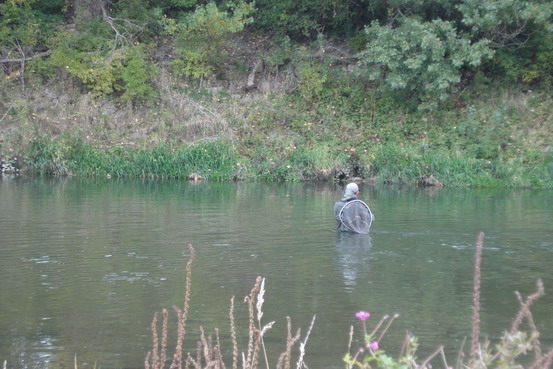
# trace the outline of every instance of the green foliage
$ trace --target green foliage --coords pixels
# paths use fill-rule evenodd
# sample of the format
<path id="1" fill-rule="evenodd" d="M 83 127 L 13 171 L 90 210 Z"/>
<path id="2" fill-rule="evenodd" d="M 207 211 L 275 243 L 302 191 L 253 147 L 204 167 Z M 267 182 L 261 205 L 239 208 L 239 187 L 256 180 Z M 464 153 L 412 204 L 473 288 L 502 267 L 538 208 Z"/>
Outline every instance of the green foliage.
<path id="1" fill-rule="evenodd" d="M 20 42 L 25 45 L 33 45 L 37 43 L 38 26 L 35 21 L 33 13 L 29 1 L 21 3 L 14 1 L 9 1 L 4 3 L 0 4 L 0 13 L 2 16 L 0 24 L 0 44 L 4 47 L 8 46 L 13 47 L 12 43 L 16 41 Z"/>
<path id="2" fill-rule="evenodd" d="M 298 88 L 301 96 L 307 101 L 312 103 L 320 99 L 324 89 L 324 85 L 327 79 L 327 75 L 323 66 L 312 61 L 305 61 L 299 65 L 299 77 Z"/>
<path id="3" fill-rule="evenodd" d="M 148 2 L 143 0 L 119 0 L 113 4 L 112 4 L 114 12 L 119 19 L 123 19 L 137 23 L 144 24 L 142 23 L 152 22 L 154 19 L 154 11 L 149 6 Z"/>
<path id="4" fill-rule="evenodd" d="M 480 38 L 485 38 L 491 41 L 494 46 L 499 48 L 518 42 L 522 43 L 526 41 L 531 34 L 541 30 L 553 31 L 553 24 L 551 20 L 553 13 L 553 5 L 550 1 L 544 0 L 523 1 L 517 0 L 464 0 L 457 7 L 463 16 L 462 23 L 469 27 L 470 32 Z"/>
<path id="5" fill-rule="evenodd" d="M 440 149 L 429 149 L 423 146 L 400 146 L 392 144 L 386 144 L 378 147 L 370 155 L 366 165 L 370 167 L 369 174 L 379 182 L 388 183 L 400 183 L 414 185 L 418 183 L 423 177 L 432 176 L 445 185 L 451 187 L 521 187 L 530 186 L 529 176 L 530 172 L 519 162 L 513 162 L 508 164 L 498 160 L 493 161 L 475 158 L 474 156 L 459 152 Z"/>
<path id="6" fill-rule="evenodd" d="M 294 182 L 319 179 L 323 180 L 327 180 L 333 169 L 337 167 L 340 163 L 335 155 L 335 150 L 329 145 L 322 144 L 317 146 L 297 148 L 291 152 L 287 158 L 275 156 L 277 161 L 273 179 Z"/>
<path id="7" fill-rule="evenodd" d="M 195 0 L 170 0 L 171 4 L 174 6 L 186 8 L 192 7 L 196 5 L 197 1 Z"/>
<path id="8" fill-rule="evenodd" d="M 253 11 L 253 3 L 242 2 L 231 7 L 231 13 L 220 10 L 213 2 L 203 6 L 198 6 L 194 12 L 183 17 L 180 21 L 170 18 L 164 17 L 162 22 L 167 33 L 174 36 L 177 41 L 177 50 L 178 58 L 173 63 L 176 73 L 195 78 L 209 76 L 214 70 L 213 65 L 220 61 L 224 54 L 225 47 L 230 35 L 243 30 L 244 26 L 254 21 L 250 16 Z"/>
<path id="9" fill-rule="evenodd" d="M 50 68 L 57 68 L 80 80 L 85 85 L 88 87 L 94 96 L 99 96 L 111 94 L 114 90 L 118 79 L 117 70 L 122 69 L 122 64 L 125 56 L 122 50 L 117 50 L 112 53 L 108 59 L 107 55 L 109 50 L 102 32 L 87 35 L 60 30 L 57 37 L 53 43 L 53 50 L 50 59 L 45 62 Z"/>
<path id="10" fill-rule="evenodd" d="M 0 56 L 14 59 L 34 57 L 37 54 L 45 51 L 45 46 L 52 35 L 56 23 L 60 22 L 62 18 L 63 0 L 8 0 L 0 3 Z M 4 71 L 13 77 L 26 78 L 24 74 L 25 70 L 20 63 L 8 63 L 3 65 Z"/>
<path id="11" fill-rule="evenodd" d="M 65 175 L 70 174 L 65 156 L 68 148 L 65 144 L 65 142 L 55 142 L 45 137 L 36 137 L 31 140 L 29 147 L 26 148 L 25 153 L 31 170 L 32 170 L 41 174 L 50 174 Z"/>
<path id="12" fill-rule="evenodd" d="M 277 68 L 284 65 L 292 58 L 294 53 L 292 44 L 291 40 L 288 36 L 284 36 L 279 40 L 275 42 L 275 47 L 274 47 L 263 55 L 263 60 L 267 63 L 273 68 Z"/>
<path id="13" fill-rule="evenodd" d="M 213 180 L 231 180 L 236 163 L 234 148 L 227 142 L 221 141 L 192 146 L 184 146 L 177 149 L 173 149 L 162 145 L 150 149 L 134 150 L 116 145 L 108 151 L 86 143 L 78 136 L 66 135 L 55 141 L 44 137 L 33 140 L 27 150 L 27 156 L 32 169 L 42 174 L 117 177 L 186 178 L 194 172 L 203 178 Z"/>
<path id="14" fill-rule="evenodd" d="M 312 38 L 323 31 L 331 35 L 348 36 L 361 28 L 376 16 L 385 12 L 387 2 L 363 0 L 354 1 L 350 0 L 341 1 L 335 0 L 315 0 L 307 1 L 285 0 L 276 1 L 268 0 L 256 0 L 256 19 L 253 26 L 265 33 L 276 33 L 277 37 L 288 36 L 295 40 Z"/>
<path id="15" fill-rule="evenodd" d="M 280 36 L 289 35 L 295 37 L 301 36 L 306 37 L 313 36 L 317 31 L 319 26 L 319 18 L 328 10 L 324 9 L 333 2 L 320 0 L 309 2 L 299 2 L 291 0 L 279 1 L 261 0 L 256 2 L 257 13 L 255 24 L 263 29 L 272 29 L 277 31 Z"/>
<path id="16" fill-rule="evenodd" d="M 460 81 L 461 67 L 477 67 L 485 58 L 489 58 L 492 54 L 485 41 L 473 43 L 459 35 L 451 23 L 439 20 L 435 20 L 431 22 L 421 22 L 412 18 L 403 18 L 399 27 L 384 26 L 374 23 L 366 29 L 369 41 L 365 50 L 359 54 L 360 59 L 358 65 L 363 73 L 367 75 L 370 80 L 377 81 L 384 90 L 401 92 L 401 98 L 413 98 L 421 102 L 418 108 L 435 108 L 438 102 L 446 101 L 456 89 L 457 85 Z"/>
<path id="17" fill-rule="evenodd" d="M 550 69 L 553 64 L 552 40 L 553 22 L 553 2 L 539 0 L 529 1 L 511 0 L 505 1 L 501 0 L 465 0 L 456 7 L 462 14 L 462 24 L 474 40 L 487 40 L 491 48 L 497 50 L 494 66 L 490 71 L 501 77 L 505 76 L 513 81 L 550 83 L 551 79 Z"/>
<path id="18" fill-rule="evenodd" d="M 121 88 L 123 92 L 121 99 L 124 101 L 142 101 L 151 102 L 155 100 L 157 93 L 151 85 L 151 81 L 157 71 L 153 64 L 147 62 L 145 54 L 140 47 L 134 47 L 128 54 L 122 69 L 121 78 L 123 83 Z"/>
<path id="19" fill-rule="evenodd" d="M 514 47 L 501 49 L 497 53 L 497 62 L 506 77 L 510 80 L 516 82 L 521 81 L 527 83 L 542 84 L 545 89 L 553 83 L 553 33 L 543 33 L 534 35 L 525 48 L 514 50 Z"/>
<path id="20" fill-rule="evenodd" d="M 184 47 L 177 49 L 176 53 L 178 57 L 171 64 L 177 74 L 181 74 L 185 76 L 194 78 L 196 79 L 209 76 L 214 72 L 214 67 L 207 62 L 208 56 L 207 52 L 204 50 L 200 50 Z"/>
<path id="21" fill-rule="evenodd" d="M 121 96 L 122 101 L 145 101 L 150 102 L 155 99 L 156 93 L 151 83 L 158 70 L 148 60 L 142 44 L 116 48 L 109 40 L 110 32 L 106 24 L 98 23 L 89 34 L 75 33 L 62 29 L 58 31 L 56 38 L 51 40 L 51 57 L 44 61 L 36 61 L 33 65 L 34 71 L 43 71 L 45 78 L 52 77 L 52 71 L 59 70 L 64 74 L 75 78 L 82 82 L 94 97 L 109 95 L 115 93 Z"/>

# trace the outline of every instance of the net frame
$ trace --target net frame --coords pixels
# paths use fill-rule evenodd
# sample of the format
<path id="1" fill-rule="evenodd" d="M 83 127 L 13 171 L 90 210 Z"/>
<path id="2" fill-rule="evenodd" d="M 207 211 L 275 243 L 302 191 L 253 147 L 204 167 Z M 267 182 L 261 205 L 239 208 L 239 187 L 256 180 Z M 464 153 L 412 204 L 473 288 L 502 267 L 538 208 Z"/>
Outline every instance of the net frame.
<path id="1" fill-rule="evenodd" d="M 350 231 L 357 234 L 361 233 L 357 231 L 349 227 L 348 227 L 347 223 L 350 223 L 344 221 L 343 214 L 345 209 L 353 204 L 360 204 L 366 208 L 368 212 L 369 216 L 368 228 L 367 233 L 371 226 L 374 219 L 374 216 L 372 212 L 367 204 L 361 200 L 357 199 L 349 201 L 340 209 L 340 211 L 338 217 L 342 225 Z"/>

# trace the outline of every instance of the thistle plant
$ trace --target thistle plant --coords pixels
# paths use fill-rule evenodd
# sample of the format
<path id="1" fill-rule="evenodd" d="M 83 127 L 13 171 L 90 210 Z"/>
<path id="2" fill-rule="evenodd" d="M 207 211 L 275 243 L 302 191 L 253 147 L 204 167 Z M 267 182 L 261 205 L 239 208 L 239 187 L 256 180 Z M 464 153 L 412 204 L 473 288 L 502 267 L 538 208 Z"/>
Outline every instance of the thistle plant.
<path id="1" fill-rule="evenodd" d="M 385 354 L 385 351 L 380 348 L 380 343 L 395 319 L 400 317 L 400 314 L 388 315 L 384 315 L 370 332 L 367 329 L 367 321 L 371 316 L 369 312 L 365 311 L 359 311 L 355 315 L 361 322 L 363 333 L 363 346 L 356 351 L 354 355 L 351 354 L 351 344 L 353 340 L 354 329 L 352 325 L 350 331 L 350 337 L 348 351 L 344 358 L 346 365 L 346 369 L 350 369 L 354 367 L 365 369 L 377 368 L 394 369 L 420 368 L 416 361 L 415 351 L 418 345 L 416 337 L 409 333 L 407 334 L 399 357 L 395 359 Z M 424 362 L 429 361 L 432 357 L 436 356 L 439 352 L 437 352 Z"/>

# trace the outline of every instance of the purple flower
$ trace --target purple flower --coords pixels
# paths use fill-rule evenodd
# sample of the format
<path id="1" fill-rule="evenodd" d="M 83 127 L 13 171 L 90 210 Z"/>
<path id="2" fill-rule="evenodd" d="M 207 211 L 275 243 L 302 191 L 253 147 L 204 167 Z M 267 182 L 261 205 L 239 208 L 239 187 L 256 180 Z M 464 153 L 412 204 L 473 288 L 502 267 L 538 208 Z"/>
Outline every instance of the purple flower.
<path id="1" fill-rule="evenodd" d="M 370 317 L 370 313 L 365 311 L 360 311 L 356 313 L 355 316 L 363 321 L 364 321 Z"/>
<path id="2" fill-rule="evenodd" d="M 369 349 L 374 350 L 378 350 L 379 348 L 379 346 L 378 341 L 374 341 L 372 342 L 368 345 L 368 347 Z"/>

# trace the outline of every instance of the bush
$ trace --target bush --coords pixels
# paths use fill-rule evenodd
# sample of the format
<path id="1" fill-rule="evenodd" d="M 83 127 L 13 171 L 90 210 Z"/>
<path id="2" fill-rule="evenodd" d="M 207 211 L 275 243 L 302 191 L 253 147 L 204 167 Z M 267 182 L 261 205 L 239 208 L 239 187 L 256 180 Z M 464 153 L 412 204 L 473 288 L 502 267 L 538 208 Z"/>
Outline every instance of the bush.
<path id="1" fill-rule="evenodd" d="M 212 74 L 216 65 L 222 61 L 225 47 L 230 47 L 225 43 L 229 41 L 229 36 L 244 29 L 244 26 L 254 21 L 250 16 L 253 11 L 253 3 L 242 2 L 231 7 L 231 13 L 221 10 L 213 2 L 203 6 L 198 6 L 195 11 L 179 20 L 163 17 L 162 22 L 167 33 L 175 37 L 177 42 L 177 58 L 172 63 L 176 73 L 195 78 L 205 77 Z"/>
<path id="2" fill-rule="evenodd" d="M 366 30 L 369 40 L 365 50 L 359 54 L 360 59 L 358 65 L 360 72 L 371 80 L 378 82 L 383 89 L 402 93 L 401 98 L 405 100 L 415 99 L 421 109 L 436 109 L 437 103 L 446 101 L 455 90 L 460 80 L 461 68 L 465 66 L 470 68 L 477 67 L 482 61 L 493 54 L 486 41 L 481 41 L 474 43 L 458 34 L 453 24 L 442 20 L 436 20 L 429 22 L 422 22 L 413 18 L 403 18 L 397 28 L 386 25 L 382 26 L 377 22 L 373 22 Z"/>

